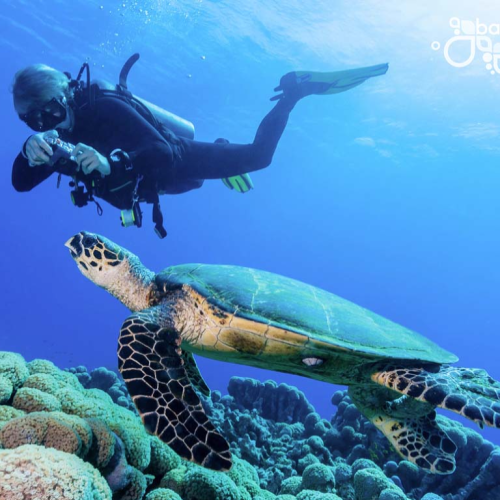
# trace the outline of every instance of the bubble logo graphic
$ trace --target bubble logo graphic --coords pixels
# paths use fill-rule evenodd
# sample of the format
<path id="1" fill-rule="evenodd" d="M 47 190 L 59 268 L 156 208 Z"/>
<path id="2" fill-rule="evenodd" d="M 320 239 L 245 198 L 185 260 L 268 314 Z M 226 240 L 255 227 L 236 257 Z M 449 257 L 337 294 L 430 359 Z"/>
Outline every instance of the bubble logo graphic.
<path id="1" fill-rule="evenodd" d="M 449 39 L 445 44 L 443 48 L 443 54 L 446 61 L 452 66 L 458 68 L 463 68 L 468 66 L 475 60 L 478 55 L 482 53 L 482 59 L 485 64 L 485 68 L 493 75 L 500 74 L 500 42 L 494 42 L 494 38 L 500 35 L 500 24 L 482 24 L 478 18 L 474 21 L 468 20 L 462 20 L 457 17 L 452 17 L 449 22 L 450 26 L 454 31 L 454 36 Z M 450 53 L 453 46 L 462 51 L 467 55 L 461 60 L 455 60 Z M 435 41 L 431 43 L 432 50 L 437 51 L 441 50 L 441 42 Z"/>

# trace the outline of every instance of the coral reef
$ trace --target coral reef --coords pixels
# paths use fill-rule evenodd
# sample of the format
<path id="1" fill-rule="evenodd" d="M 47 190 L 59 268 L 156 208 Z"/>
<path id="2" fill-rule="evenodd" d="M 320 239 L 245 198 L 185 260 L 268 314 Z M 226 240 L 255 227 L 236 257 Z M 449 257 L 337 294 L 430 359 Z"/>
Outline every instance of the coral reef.
<path id="1" fill-rule="evenodd" d="M 337 409 L 330 421 L 320 417 L 301 392 L 291 386 L 232 377 L 225 397 L 215 390 L 204 402 L 205 410 L 230 442 L 234 457 L 234 467 L 227 473 L 215 472 L 184 461 L 156 437 L 146 433 L 123 383 L 117 374 L 104 368 L 88 372 L 83 366 L 63 371 L 48 361 L 36 360 L 28 363 L 18 354 L 0 352 L 0 499 L 5 500 L 24 499 L 123 500 L 494 500 L 500 499 L 500 449 L 485 440 L 477 433 L 441 416 L 440 422 L 458 446 L 456 473 L 448 476 L 429 475 L 398 456 L 379 432 L 358 411 L 345 391 L 337 391 L 331 401 Z"/>
<path id="2" fill-rule="evenodd" d="M 263 383 L 254 380 L 232 377 L 226 397 L 214 390 L 210 400 L 205 402 L 205 408 L 211 419 L 217 423 L 230 443 L 234 453 L 255 467 L 263 487 L 280 496 L 291 495 L 298 499 L 306 491 L 315 490 L 315 497 L 334 493 L 344 500 L 420 500 L 431 493 L 436 496 L 424 500 L 498 500 L 500 496 L 500 449 L 485 441 L 478 433 L 444 417 L 439 417 L 441 423 L 458 446 L 456 472 L 449 476 L 427 474 L 411 463 L 400 458 L 382 435 L 356 408 L 345 391 L 337 391 L 331 399 L 337 410 L 330 421 L 320 418 L 300 391 L 285 384 L 279 386 L 271 381 Z M 298 420 L 287 424 L 286 408 L 289 404 Z M 329 477 L 327 469 L 334 475 L 333 487 L 325 478 Z M 266 415 L 274 415 L 273 419 L 263 417 L 261 411 L 266 404 Z M 308 479 L 314 475 L 316 480 Z"/>
<path id="3" fill-rule="evenodd" d="M 20 498 L 43 500 L 61 499 L 84 500 L 141 500 L 145 498 L 174 500 L 180 496 L 173 489 L 159 488 L 170 477 L 175 479 L 172 483 L 183 499 L 200 500 L 200 495 L 217 500 L 227 498 L 246 500 L 266 495 L 259 485 L 257 472 L 248 464 L 238 463 L 229 474 L 216 473 L 182 461 L 170 448 L 156 437 L 147 434 L 138 415 L 129 409 L 131 401 L 117 375 L 109 370 L 97 369 L 90 374 L 82 367 L 69 371 L 61 370 L 47 360 L 34 360 L 28 363 L 18 354 L 0 352 L 0 395 L 2 399 L 0 406 L 0 499 L 5 500 L 16 500 Z"/>

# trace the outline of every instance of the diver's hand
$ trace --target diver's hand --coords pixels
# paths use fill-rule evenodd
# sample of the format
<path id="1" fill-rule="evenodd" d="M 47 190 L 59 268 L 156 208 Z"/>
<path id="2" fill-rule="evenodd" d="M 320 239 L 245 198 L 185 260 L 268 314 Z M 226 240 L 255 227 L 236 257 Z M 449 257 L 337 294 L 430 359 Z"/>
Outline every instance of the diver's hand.
<path id="1" fill-rule="evenodd" d="M 93 148 L 84 144 L 78 143 L 73 150 L 72 155 L 75 159 L 76 162 L 84 174 L 88 175 L 95 170 L 99 171 L 103 175 L 109 175 L 111 171 L 109 161 L 102 155 Z"/>
<path id="2" fill-rule="evenodd" d="M 50 158 L 53 154 L 52 147 L 44 140 L 48 137 L 53 137 L 57 138 L 58 134 L 56 130 L 52 130 L 32 135 L 28 140 L 27 139 L 25 150 L 28 160 L 29 166 L 34 167 L 44 164 L 50 161 Z"/>

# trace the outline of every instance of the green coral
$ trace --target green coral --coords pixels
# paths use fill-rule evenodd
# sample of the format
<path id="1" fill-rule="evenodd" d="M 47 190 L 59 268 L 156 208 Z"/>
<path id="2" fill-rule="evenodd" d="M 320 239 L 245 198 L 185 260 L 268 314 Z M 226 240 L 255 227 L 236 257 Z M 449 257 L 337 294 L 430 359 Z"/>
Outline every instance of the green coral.
<path id="1" fill-rule="evenodd" d="M 170 489 L 175 492 L 182 496 L 183 492 L 184 478 L 187 472 L 189 464 L 183 463 L 178 467 L 168 472 L 162 479 L 160 483 L 160 487 Z"/>
<path id="2" fill-rule="evenodd" d="M 152 491 L 146 495 L 145 500 L 183 500 L 178 494 L 171 490 L 163 488 L 159 488 Z"/>
<path id="3" fill-rule="evenodd" d="M 237 486 L 247 487 L 250 486 L 259 486 L 259 477 L 257 472 L 254 467 L 247 462 L 248 461 L 243 460 L 236 456 L 233 456 L 233 465 L 228 474 L 228 475 L 234 482 Z"/>
<path id="4" fill-rule="evenodd" d="M 276 500 L 276 495 L 275 495 L 269 491 L 265 490 L 261 490 L 258 495 L 254 497 L 254 500 Z"/>
<path id="5" fill-rule="evenodd" d="M 0 405 L 9 401 L 12 395 L 14 388 L 12 381 L 4 375 L 0 375 Z"/>
<path id="6" fill-rule="evenodd" d="M 360 470 L 369 468 L 373 468 L 378 470 L 381 471 L 380 467 L 371 461 L 371 460 L 363 458 L 358 459 L 353 462 L 352 466 L 352 475 L 354 475 Z"/>
<path id="7" fill-rule="evenodd" d="M 245 489 L 248 493 L 252 499 L 255 499 L 262 495 L 263 490 L 260 487 L 260 486 L 255 483 L 249 482 L 245 487 Z"/>
<path id="8" fill-rule="evenodd" d="M 9 406 L 0 406 L 0 429 L 9 421 L 13 419 L 24 415 L 25 413 L 24 411 L 13 408 Z"/>
<path id="9" fill-rule="evenodd" d="M 95 400 L 86 397 L 85 391 L 80 392 L 72 388 L 66 387 L 59 392 L 57 396 L 62 405 L 62 411 L 68 414 L 74 414 L 84 418 L 101 418 L 106 417 L 107 405 L 100 404 L 102 405 L 96 404 Z"/>
<path id="10" fill-rule="evenodd" d="M 41 391 L 54 396 L 58 395 L 59 391 L 66 387 L 70 387 L 79 390 L 74 385 L 72 379 L 70 383 L 70 381 L 62 378 L 56 377 L 52 374 L 40 373 L 35 373 L 28 377 L 23 385 L 24 388 L 28 387 L 37 389 Z"/>
<path id="11" fill-rule="evenodd" d="M 282 482 L 280 491 L 280 495 L 291 495 L 295 496 L 299 493 L 302 488 L 302 478 L 299 476 L 293 476 L 286 479 Z"/>
<path id="12" fill-rule="evenodd" d="M 326 493 L 320 492 L 313 490 L 304 490 L 297 495 L 297 500 L 343 500 L 335 494 L 331 493 Z"/>
<path id="13" fill-rule="evenodd" d="M 60 387 L 71 387 L 77 390 L 84 390 L 77 377 L 72 373 L 59 369 L 55 364 L 50 361 L 42 359 L 35 359 L 28 363 L 27 364 L 28 369 L 31 376 L 36 375 L 48 375 L 53 378 Z"/>
<path id="14" fill-rule="evenodd" d="M 132 467 L 129 467 L 128 474 L 128 478 L 129 482 L 125 489 L 120 492 L 120 500 L 141 500 L 146 492 L 147 486 L 147 480 L 144 474 Z"/>
<path id="15" fill-rule="evenodd" d="M 29 371 L 26 365 L 24 358 L 19 354 L 8 352 L 0 352 L 0 375 L 10 380 L 15 390 L 22 386 L 22 385 L 29 375 Z"/>
<path id="16" fill-rule="evenodd" d="M 16 392 L 12 405 L 14 408 L 25 411 L 28 413 L 44 411 L 61 411 L 61 404 L 58 399 L 54 396 L 34 388 L 27 388 L 23 387 Z"/>
<path id="17" fill-rule="evenodd" d="M 299 473 L 303 473 L 303 472 L 308 466 L 313 464 L 320 463 L 320 460 L 314 455 L 310 453 L 307 453 L 304 457 L 298 460 L 297 469 Z"/>
<path id="18" fill-rule="evenodd" d="M 184 482 L 183 495 L 182 496 L 184 500 L 240 500 L 240 495 L 237 487 L 233 480 L 223 473 L 217 472 L 197 466 L 193 466 L 185 475 Z"/>
<path id="19" fill-rule="evenodd" d="M 156 476 L 164 476 L 167 472 L 180 466 L 182 462 L 181 458 L 166 444 L 160 440 L 157 436 L 150 436 L 151 454 L 151 460 L 147 470 L 147 472 Z"/>
<path id="20" fill-rule="evenodd" d="M 337 484 L 343 484 L 351 480 L 353 475 L 351 466 L 344 462 L 338 461 L 334 463 L 334 472 L 335 480 Z"/>
<path id="21" fill-rule="evenodd" d="M 407 496 L 400 490 L 396 489 L 386 489 L 381 492 L 381 493 L 378 500 L 409 500 Z"/>
<path id="22" fill-rule="evenodd" d="M 149 437 L 140 419 L 133 413 L 129 410 L 113 404 L 112 405 L 108 414 L 102 418 L 112 431 L 116 433 L 122 440 L 125 446 L 126 456 L 129 463 L 133 466 L 141 471 L 145 470 L 151 461 L 151 449 Z"/>
<path id="23" fill-rule="evenodd" d="M 97 470 L 76 456 L 56 450 L 33 445 L 25 445 L 12 450 L 0 450 L 0 494 L 0 498 L 7 499 L 21 498 L 25 500 L 56 500 L 67 499 L 90 500 L 112 500 L 112 495 L 109 486 Z"/>
<path id="24" fill-rule="evenodd" d="M 376 468 L 364 468 L 356 472 L 354 476 L 354 488 L 356 495 L 356 499 L 361 500 L 378 500 L 381 492 L 387 489 L 392 489 L 397 490 L 398 488 L 392 481 L 388 479 L 380 469 Z"/>
<path id="25" fill-rule="evenodd" d="M 335 487 L 335 478 L 331 468 L 323 464 L 319 463 L 310 465 L 305 469 L 302 478 L 302 488 L 308 490 L 306 489 L 314 490 L 325 493 L 329 493 L 333 491 Z"/>

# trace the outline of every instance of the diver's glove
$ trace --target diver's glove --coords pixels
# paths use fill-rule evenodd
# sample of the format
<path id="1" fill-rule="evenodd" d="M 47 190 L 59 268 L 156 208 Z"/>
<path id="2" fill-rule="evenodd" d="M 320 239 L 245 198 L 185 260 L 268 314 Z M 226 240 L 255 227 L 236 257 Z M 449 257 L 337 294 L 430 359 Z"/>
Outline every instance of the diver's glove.
<path id="1" fill-rule="evenodd" d="M 253 183 L 248 173 L 246 173 L 241 175 L 223 178 L 221 179 L 225 186 L 231 190 L 235 190 L 240 193 L 245 193 L 249 191 L 254 188 Z"/>

